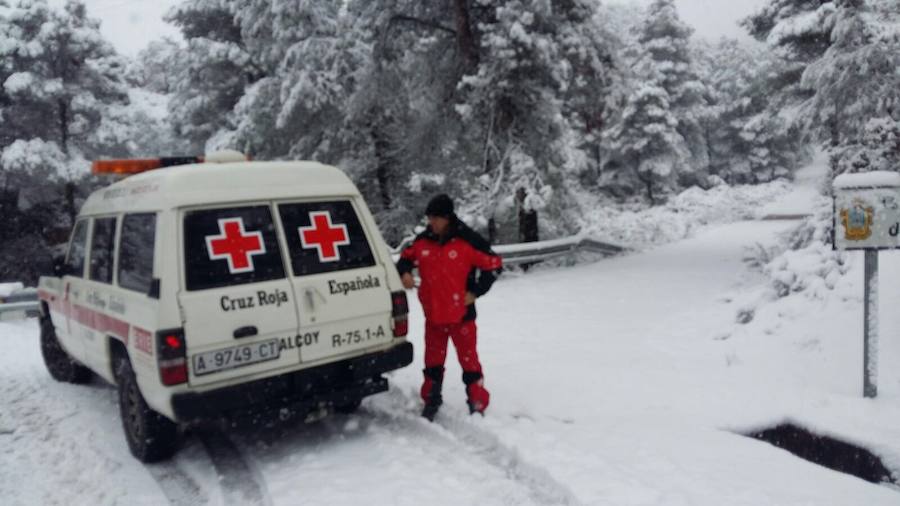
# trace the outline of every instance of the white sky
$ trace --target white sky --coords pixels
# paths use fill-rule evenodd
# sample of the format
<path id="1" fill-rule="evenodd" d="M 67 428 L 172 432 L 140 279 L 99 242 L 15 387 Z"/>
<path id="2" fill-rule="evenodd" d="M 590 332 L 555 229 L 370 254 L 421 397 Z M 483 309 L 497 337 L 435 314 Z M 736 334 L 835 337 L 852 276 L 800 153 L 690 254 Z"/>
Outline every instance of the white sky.
<path id="1" fill-rule="evenodd" d="M 767 3 L 767 0 L 676 0 L 676 4 L 680 16 L 686 23 L 695 28 L 695 35 L 715 40 L 722 37 L 736 38 L 746 40 L 751 39 L 743 29 L 737 25 L 738 21 L 755 12 L 758 8 Z M 635 3 L 647 6 L 652 0 L 607 0 L 607 3 Z"/>
<path id="2" fill-rule="evenodd" d="M 179 37 L 179 33 L 170 25 L 162 21 L 163 14 L 174 5 L 178 4 L 182 0 L 85 0 L 91 16 L 102 20 L 101 31 L 121 53 L 131 56 L 135 55 L 149 42 L 165 36 Z M 767 0 L 675 0 L 680 14 L 685 21 L 696 29 L 696 35 L 714 39 L 724 36 L 744 39 L 748 38 L 744 31 L 736 25 L 737 21 L 753 12 Z M 651 0 L 605 0 L 611 2 L 648 4 Z M 66 0 L 48 0 L 55 5 L 63 5 Z"/>
<path id="3" fill-rule="evenodd" d="M 162 16 L 173 6 L 179 4 L 182 0 L 84 0 L 90 17 L 101 20 L 101 32 L 116 48 L 119 52 L 129 56 L 134 56 L 150 42 L 168 36 L 178 39 L 180 35 L 177 29 L 162 20 Z M 51 5 L 63 6 L 67 0 L 48 0 Z"/>

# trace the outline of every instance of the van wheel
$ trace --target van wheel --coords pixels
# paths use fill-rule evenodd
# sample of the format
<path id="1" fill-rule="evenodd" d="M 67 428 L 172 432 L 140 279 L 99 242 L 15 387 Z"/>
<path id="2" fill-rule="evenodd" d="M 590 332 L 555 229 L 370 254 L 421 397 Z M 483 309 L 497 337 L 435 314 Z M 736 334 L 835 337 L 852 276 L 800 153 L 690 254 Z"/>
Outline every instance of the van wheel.
<path id="1" fill-rule="evenodd" d="M 119 357 L 116 364 L 116 374 L 121 418 L 125 435 L 131 452 L 139 461 L 147 463 L 156 462 L 170 458 L 176 452 L 178 445 L 178 435 L 177 424 L 150 408 L 147 404 L 140 391 L 133 371 L 127 358 Z"/>
<path id="2" fill-rule="evenodd" d="M 356 412 L 361 404 L 362 400 L 361 398 L 350 402 L 339 404 L 334 405 L 334 411 L 338 413 L 345 414 L 351 414 Z"/>
<path id="3" fill-rule="evenodd" d="M 74 361 L 62 347 L 56 335 L 52 321 L 48 315 L 40 319 L 40 340 L 42 356 L 46 367 L 52 378 L 58 381 L 79 384 L 88 383 L 92 377 L 92 371 Z"/>

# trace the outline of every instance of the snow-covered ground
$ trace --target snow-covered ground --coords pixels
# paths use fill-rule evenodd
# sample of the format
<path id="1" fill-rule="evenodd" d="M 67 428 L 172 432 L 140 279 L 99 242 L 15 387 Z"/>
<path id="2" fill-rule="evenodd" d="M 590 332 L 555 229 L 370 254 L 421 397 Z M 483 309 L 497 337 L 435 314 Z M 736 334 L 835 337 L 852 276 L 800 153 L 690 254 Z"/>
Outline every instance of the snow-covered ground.
<path id="1" fill-rule="evenodd" d="M 418 350 L 415 364 L 392 375 L 392 391 L 367 399 L 358 414 L 262 430 L 192 436 L 171 463 L 145 466 L 131 458 L 120 430 L 114 390 L 98 383 L 85 387 L 54 383 L 42 368 L 35 321 L 0 323 L 0 500 L 4 504 L 215 504 L 332 505 L 357 504 L 438 505 L 557 504 L 624 505 L 900 505 L 900 489 L 876 485 L 806 462 L 772 446 L 739 434 L 789 421 L 870 449 L 900 478 L 900 313 L 888 310 L 900 303 L 900 293 L 887 281 L 900 278 L 900 253 L 881 254 L 881 329 L 879 398 L 862 399 L 862 261 L 851 253 L 846 273 L 828 289 L 757 301 L 752 321 L 737 323 L 742 300 L 771 281 L 743 263 L 747 246 L 770 246 L 797 221 L 747 221 L 698 227 L 689 239 L 597 263 L 507 276 L 479 304 L 479 347 L 493 401 L 485 418 L 467 416 L 459 366 L 449 357 L 444 407 L 433 425 L 418 416 L 423 323 L 419 306 L 412 305 L 411 338 Z M 809 212 L 816 202 L 811 177 L 795 188 L 786 188 L 777 204 L 758 204 L 768 215 Z"/>

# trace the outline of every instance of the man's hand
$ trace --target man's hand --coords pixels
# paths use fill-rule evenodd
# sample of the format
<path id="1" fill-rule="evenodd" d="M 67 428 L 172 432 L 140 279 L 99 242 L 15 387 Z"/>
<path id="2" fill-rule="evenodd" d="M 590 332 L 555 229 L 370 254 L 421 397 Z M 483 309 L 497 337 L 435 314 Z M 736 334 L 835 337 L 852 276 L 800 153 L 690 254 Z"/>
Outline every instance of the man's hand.
<path id="1" fill-rule="evenodd" d="M 465 297 L 465 301 L 466 307 L 475 303 L 477 297 L 471 292 L 466 292 Z"/>
<path id="2" fill-rule="evenodd" d="M 416 286 L 412 274 L 407 272 L 401 276 L 401 280 L 402 284 L 405 289 L 412 289 Z"/>

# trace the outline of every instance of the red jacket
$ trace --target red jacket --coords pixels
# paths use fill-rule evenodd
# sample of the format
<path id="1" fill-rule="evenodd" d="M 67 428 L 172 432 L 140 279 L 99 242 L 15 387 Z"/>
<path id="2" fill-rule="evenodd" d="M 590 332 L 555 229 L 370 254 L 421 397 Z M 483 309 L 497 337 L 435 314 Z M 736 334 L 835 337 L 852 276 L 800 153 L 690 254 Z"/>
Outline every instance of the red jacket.
<path id="1" fill-rule="evenodd" d="M 487 242 L 457 219 L 453 219 L 448 236 L 439 239 L 430 229 L 419 235 L 413 243 L 403 251 L 397 267 L 401 275 L 412 270 L 413 266 L 417 266 L 421 280 L 418 293 L 427 321 L 436 324 L 451 324 L 476 318 L 474 304 L 466 307 L 465 298 L 467 290 L 479 297 L 487 292 L 502 267 L 502 259 L 491 251 Z M 482 271 L 476 275 L 476 270 Z"/>

